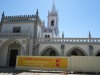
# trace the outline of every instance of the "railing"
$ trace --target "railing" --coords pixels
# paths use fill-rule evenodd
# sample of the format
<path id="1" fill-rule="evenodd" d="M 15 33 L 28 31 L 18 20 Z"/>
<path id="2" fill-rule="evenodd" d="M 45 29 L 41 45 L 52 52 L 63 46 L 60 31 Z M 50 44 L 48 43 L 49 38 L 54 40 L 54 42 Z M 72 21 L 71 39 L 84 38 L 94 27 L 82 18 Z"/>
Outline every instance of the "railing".
<path id="1" fill-rule="evenodd" d="M 40 43 L 48 43 L 46 42 L 51 43 L 53 43 L 51 42 L 56 43 L 100 43 L 100 38 L 40 38 L 36 40 Z"/>
<path id="2" fill-rule="evenodd" d="M 26 33 L 0 33 L 0 38 L 24 38 L 28 37 L 28 34 Z"/>

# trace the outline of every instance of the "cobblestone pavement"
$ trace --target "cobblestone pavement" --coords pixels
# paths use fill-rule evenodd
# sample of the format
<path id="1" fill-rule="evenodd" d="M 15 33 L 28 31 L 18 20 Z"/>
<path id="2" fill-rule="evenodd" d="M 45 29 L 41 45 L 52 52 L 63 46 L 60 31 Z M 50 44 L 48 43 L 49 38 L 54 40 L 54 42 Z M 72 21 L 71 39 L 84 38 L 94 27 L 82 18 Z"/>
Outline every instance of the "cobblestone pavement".
<path id="1" fill-rule="evenodd" d="M 49 73 L 31 73 L 27 72 L 24 72 L 20 73 L 0 73 L 0 75 L 59 75 L 61 74 Z M 63 75 L 63 74 L 62 73 L 62 75 Z"/>
<path id="2" fill-rule="evenodd" d="M 59 73 L 55 74 L 57 73 L 33 73 L 27 72 L 23 72 L 21 73 L 0 73 L 0 75 L 100 75 L 100 74 L 69 74 Z"/>
<path id="3" fill-rule="evenodd" d="M 100 75 L 100 74 L 72 74 L 58 73 L 49 73 L 51 72 L 47 73 L 45 72 L 41 73 L 43 72 L 31 71 L 25 71 L 17 70 L 14 68 L 10 68 L 0 67 L 0 75 Z"/>
<path id="4" fill-rule="evenodd" d="M 43 73 L 35 71 L 28 71 L 16 70 L 15 68 L 9 67 L 11 68 L 7 67 L 0 67 L 0 75 L 66 75 L 62 73 L 44 73 L 46 72 Z"/>

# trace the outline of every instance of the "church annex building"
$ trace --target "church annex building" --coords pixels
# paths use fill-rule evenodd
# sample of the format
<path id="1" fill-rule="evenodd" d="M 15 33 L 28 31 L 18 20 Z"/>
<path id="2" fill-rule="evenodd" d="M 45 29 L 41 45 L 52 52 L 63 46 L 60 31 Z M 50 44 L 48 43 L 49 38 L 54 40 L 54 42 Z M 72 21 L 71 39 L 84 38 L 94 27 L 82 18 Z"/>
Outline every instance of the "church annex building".
<path id="1" fill-rule="evenodd" d="M 47 16 L 48 18 L 48 23 L 47 28 L 44 23 L 40 18 L 38 14 L 38 10 L 37 9 L 36 14 L 32 15 L 26 15 L 10 16 L 6 16 L 3 11 L 2 16 L 0 24 L 0 66 L 4 66 L 2 67 L 9 66 L 7 67 L 15 66 L 16 58 L 17 55 L 34 56 L 74 56 L 72 55 L 79 56 L 100 56 L 100 38 L 92 38 L 90 33 L 89 32 L 89 37 L 85 38 L 65 38 L 63 33 L 62 36 L 63 37 L 59 37 L 58 14 L 58 12 L 55 7 L 55 3 L 53 3 L 52 10 L 49 11 Z"/>

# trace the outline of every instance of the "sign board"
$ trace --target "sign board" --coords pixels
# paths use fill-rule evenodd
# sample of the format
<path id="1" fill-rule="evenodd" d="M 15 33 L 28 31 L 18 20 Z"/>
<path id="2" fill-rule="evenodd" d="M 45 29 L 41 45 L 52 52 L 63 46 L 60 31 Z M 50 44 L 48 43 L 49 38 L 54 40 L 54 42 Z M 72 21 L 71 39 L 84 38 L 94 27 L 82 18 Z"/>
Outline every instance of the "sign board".
<path id="1" fill-rule="evenodd" d="M 67 58 L 60 57 L 56 57 L 42 56 L 18 56 L 17 59 L 16 66 L 20 66 L 25 67 L 23 66 L 28 67 L 36 67 L 39 68 L 37 67 L 46 68 L 61 68 L 66 69 L 68 67 L 68 63 Z"/>

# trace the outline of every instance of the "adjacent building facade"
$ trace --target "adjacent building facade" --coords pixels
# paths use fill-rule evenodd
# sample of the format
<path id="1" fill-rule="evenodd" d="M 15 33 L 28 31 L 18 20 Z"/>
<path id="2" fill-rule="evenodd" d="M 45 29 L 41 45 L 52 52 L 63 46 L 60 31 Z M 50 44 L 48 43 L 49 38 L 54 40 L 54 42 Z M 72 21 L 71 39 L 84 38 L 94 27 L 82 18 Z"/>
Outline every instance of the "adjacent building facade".
<path id="1" fill-rule="evenodd" d="M 36 14 L 32 15 L 26 15 L 10 16 L 6 16 L 3 11 L 2 16 L 0 24 L 0 66 L 15 66 L 16 58 L 17 55 L 30 56 L 73 56 L 71 55 L 80 56 L 100 56 L 100 38 L 92 38 L 90 32 L 89 33 L 89 37 L 85 38 L 65 38 L 63 33 L 61 38 L 60 36 L 59 38 L 59 28 L 58 24 L 59 20 L 58 12 L 55 7 L 55 3 L 53 3 L 52 10 L 50 11 L 48 11 L 48 24 L 46 28 L 44 21 L 41 20 L 38 14 L 38 10 L 37 9 Z"/>

